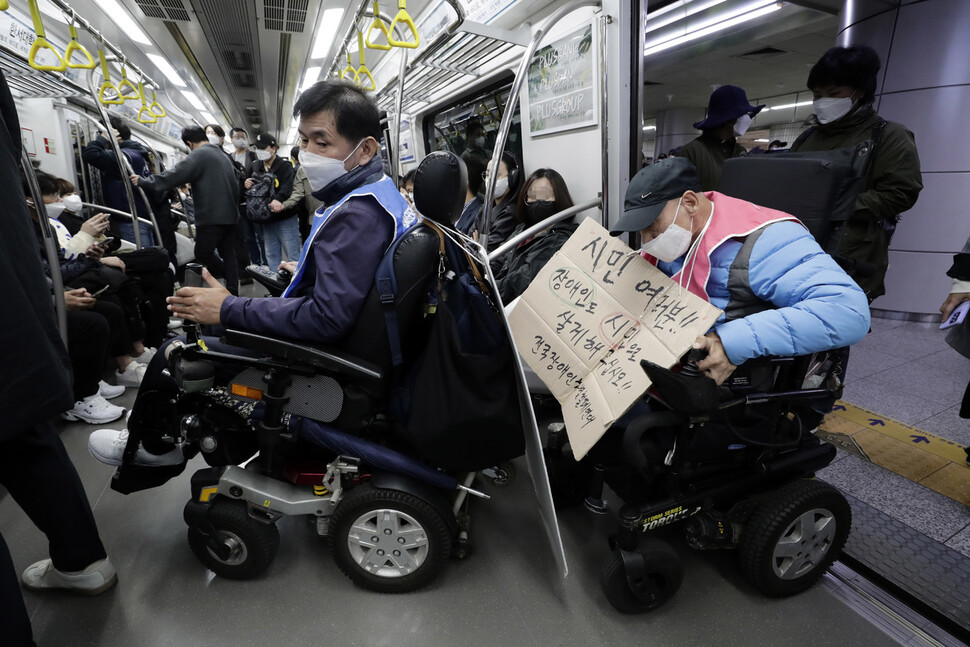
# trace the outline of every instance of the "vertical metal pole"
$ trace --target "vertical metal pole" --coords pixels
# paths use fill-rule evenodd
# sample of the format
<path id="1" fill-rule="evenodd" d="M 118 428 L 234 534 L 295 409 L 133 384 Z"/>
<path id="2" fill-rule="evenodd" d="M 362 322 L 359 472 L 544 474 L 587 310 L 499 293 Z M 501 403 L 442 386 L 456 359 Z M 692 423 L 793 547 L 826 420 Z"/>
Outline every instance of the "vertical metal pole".
<path id="1" fill-rule="evenodd" d="M 90 185 L 86 165 L 83 160 L 83 150 L 84 142 L 81 122 L 76 122 L 76 126 L 74 129 L 75 138 L 78 148 L 78 159 L 80 168 L 81 182 L 81 188 L 85 193 L 85 197 L 92 202 L 92 196 L 87 195 L 90 191 Z"/>
<path id="2" fill-rule="evenodd" d="M 610 73 L 607 64 L 606 44 L 607 34 L 607 25 L 610 20 L 609 15 L 602 15 L 597 22 L 599 30 L 599 50 L 597 54 L 599 58 L 598 64 L 599 72 L 600 94 L 602 101 L 600 108 L 601 156 L 601 194 L 602 198 L 601 215 L 601 223 L 605 228 L 609 229 L 607 207 L 609 196 L 609 110 L 607 77 Z"/>
<path id="3" fill-rule="evenodd" d="M 47 216 L 43 198 L 38 181 L 26 149 L 22 149 L 21 164 L 31 192 L 38 223 L 43 235 L 45 251 L 48 259 L 53 290 L 55 309 L 59 332 L 66 348 L 68 342 L 67 335 L 66 305 L 63 280 L 60 269 L 59 256 L 57 252 L 58 243 Z"/>
<path id="4" fill-rule="evenodd" d="M 107 139 L 111 144 L 119 169 L 122 184 L 125 188 L 126 194 L 132 217 L 134 242 L 137 249 L 143 248 L 132 186 L 128 175 L 124 158 L 119 145 L 113 134 L 109 115 L 107 109 L 100 101 L 98 93 L 94 85 L 95 69 L 90 69 L 87 75 L 88 88 L 95 104 L 98 108 L 108 135 Z"/>
<path id="5" fill-rule="evenodd" d="M 394 175 L 393 179 L 396 186 L 401 173 L 400 164 L 400 153 L 401 127 L 403 100 L 407 63 L 407 54 L 408 50 L 405 48 L 401 48 L 401 59 L 399 71 L 399 82 L 394 130 L 395 147 L 392 156 L 394 159 L 394 164 L 393 169 Z"/>

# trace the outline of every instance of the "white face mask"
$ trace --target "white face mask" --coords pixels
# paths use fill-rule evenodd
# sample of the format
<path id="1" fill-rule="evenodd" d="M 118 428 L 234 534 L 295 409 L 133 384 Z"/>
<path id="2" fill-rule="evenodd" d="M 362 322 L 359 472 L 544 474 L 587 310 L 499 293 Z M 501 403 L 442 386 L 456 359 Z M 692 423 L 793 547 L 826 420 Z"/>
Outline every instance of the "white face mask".
<path id="1" fill-rule="evenodd" d="M 355 154 L 364 140 L 362 139 L 352 151 L 343 160 L 329 157 L 310 152 L 302 148 L 299 154 L 299 160 L 306 174 L 313 192 L 321 190 L 343 175 L 349 172 L 344 166 L 347 160 Z"/>
<path id="2" fill-rule="evenodd" d="M 840 98 L 821 98 L 813 101 L 813 108 L 820 124 L 827 124 L 837 120 L 849 113 L 854 105 L 851 97 L 842 97 Z"/>
<path id="3" fill-rule="evenodd" d="M 691 243 L 692 233 L 676 224 L 676 222 L 672 222 L 662 233 L 651 240 L 641 245 L 641 250 L 663 262 L 672 262 L 688 251 Z M 674 217 L 675 221 L 682 202 L 682 198 L 678 202 Z"/>
<path id="4" fill-rule="evenodd" d="M 64 202 L 55 202 L 57 203 L 45 204 L 46 212 L 49 218 L 54 219 L 58 219 L 64 210 L 66 206 Z"/>
<path id="5" fill-rule="evenodd" d="M 233 145 L 238 149 L 245 149 L 248 147 L 248 143 L 246 139 L 238 138 L 232 140 Z"/>
<path id="6" fill-rule="evenodd" d="M 734 134 L 738 137 L 743 136 L 749 128 L 752 122 L 752 117 L 746 114 L 738 118 L 734 125 Z"/>
<path id="7" fill-rule="evenodd" d="M 62 197 L 62 201 L 65 206 L 65 210 L 76 213 L 80 211 L 83 205 L 81 197 L 75 194 Z"/>
<path id="8" fill-rule="evenodd" d="M 209 143 L 218 146 L 220 146 L 222 142 L 222 138 L 215 134 L 208 134 L 207 137 Z"/>
<path id="9" fill-rule="evenodd" d="M 508 191 L 509 187 L 509 181 L 507 176 L 497 180 L 495 185 L 494 192 L 494 197 L 499 198 L 503 197 Z"/>
<path id="10" fill-rule="evenodd" d="M 257 159 L 261 161 L 265 161 L 269 160 L 272 156 L 272 154 L 269 150 L 265 149 L 257 149 L 255 152 Z"/>

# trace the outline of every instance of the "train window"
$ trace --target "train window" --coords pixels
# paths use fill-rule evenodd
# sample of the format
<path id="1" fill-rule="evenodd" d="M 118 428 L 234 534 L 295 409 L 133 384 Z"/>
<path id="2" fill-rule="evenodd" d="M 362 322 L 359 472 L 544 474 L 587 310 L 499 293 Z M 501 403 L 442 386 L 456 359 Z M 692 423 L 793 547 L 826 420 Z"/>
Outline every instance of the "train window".
<path id="1" fill-rule="evenodd" d="M 426 151 L 448 150 L 463 157 L 469 167 L 469 177 L 480 176 L 491 157 L 502 117 L 506 108 L 513 76 L 501 78 L 497 83 L 464 96 L 425 117 L 423 125 Z M 521 160 L 522 154 L 521 125 L 518 105 L 516 104 L 505 150 L 514 154 Z"/>

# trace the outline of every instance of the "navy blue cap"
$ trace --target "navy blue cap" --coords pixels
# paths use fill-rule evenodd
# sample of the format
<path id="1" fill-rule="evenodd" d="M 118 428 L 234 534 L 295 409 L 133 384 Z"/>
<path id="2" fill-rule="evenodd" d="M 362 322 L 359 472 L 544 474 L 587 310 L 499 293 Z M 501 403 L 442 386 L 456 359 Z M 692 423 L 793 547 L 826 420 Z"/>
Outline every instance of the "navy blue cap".
<path id="1" fill-rule="evenodd" d="M 753 117 L 763 109 L 766 104 L 756 106 L 749 104 L 745 91 L 741 87 L 730 85 L 723 85 L 715 90 L 710 96 L 706 119 L 693 124 L 694 128 L 703 130 L 717 127 L 735 120 L 743 115 L 747 114 Z"/>

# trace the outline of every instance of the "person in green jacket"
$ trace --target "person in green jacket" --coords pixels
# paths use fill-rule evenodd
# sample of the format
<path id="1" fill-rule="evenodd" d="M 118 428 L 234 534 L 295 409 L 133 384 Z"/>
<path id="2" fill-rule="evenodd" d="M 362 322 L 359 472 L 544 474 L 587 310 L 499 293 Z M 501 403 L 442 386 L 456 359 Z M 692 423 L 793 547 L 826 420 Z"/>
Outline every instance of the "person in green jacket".
<path id="1" fill-rule="evenodd" d="M 675 156 L 687 158 L 697 170 L 703 191 L 711 191 L 719 189 L 724 163 L 728 159 L 745 155 L 747 151 L 735 140 L 746 132 L 752 120 L 766 105 L 750 105 L 744 90 L 738 86 L 722 85 L 711 94 L 706 118 L 692 125 L 702 131 L 702 135 L 683 146 Z"/>
<path id="2" fill-rule="evenodd" d="M 881 65 L 877 53 L 867 46 L 833 47 L 826 52 L 810 71 L 807 84 L 814 97 L 815 123 L 792 144 L 791 151 L 821 151 L 852 147 L 871 138 L 877 143 L 867 173 L 865 187 L 856 200 L 854 214 L 847 222 L 838 253 L 859 263 L 854 271 L 848 271 L 866 293 L 870 301 L 885 293 L 884 278 L 889 265 L 888 251 L 890 239 L 901 214 L 915 204 L 922 187 L 920 163 L 913 133 L 901 124 L 884 120 L 873 108 L 877 74 Z"/>

